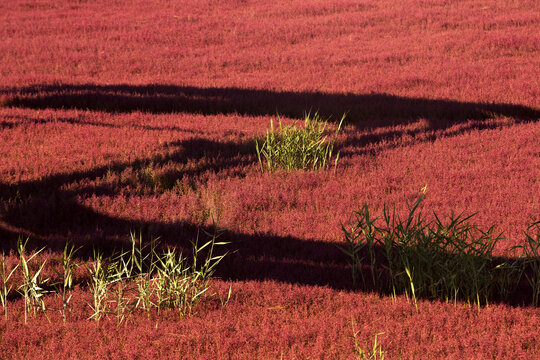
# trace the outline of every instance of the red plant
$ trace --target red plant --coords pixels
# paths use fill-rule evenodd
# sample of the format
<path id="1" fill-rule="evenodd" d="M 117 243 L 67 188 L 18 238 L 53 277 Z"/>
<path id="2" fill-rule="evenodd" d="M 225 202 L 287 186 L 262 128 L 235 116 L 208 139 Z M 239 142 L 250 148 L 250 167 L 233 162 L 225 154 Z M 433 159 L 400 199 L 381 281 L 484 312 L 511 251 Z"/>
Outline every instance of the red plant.
<path id="1" fill-rule="evenodd" d="M 161 236 L 164 243 L 186 251 L 198 228 L 210 230 L 213 218 L 229 230 L 224 236 L 237 251 L 220 263 L 215 291 L 224 297 L 232 283 L 232 299 L 224 308 L 216 295 L 203 303 L 193 316 L 184 319 L 165 311 L 148 319 L 146 314 L 135 314 L 123 328 L 104 320 L 98 327 L 87 321 L 90 294 L 83 284 L 88 274 L 77 268 L 70 315 L 64 327 L 60 312 L 48 311 L 50 322 L 40 314 L 21 327 L 24 303 L 12 293 L 7 320 L 0 321 L 0 358 L 120 358 L 142 356 L 184 358 L 353 358 L 354 346 L 350 324 L 353 317 L 359 341 L 368 343 L 375 333 L 388 358 L 535 358 L 540 352 L 535 336 L 540 320 L 538 309 L 521 307 L 522 299 L 473 310 L 467 304 L 450 305 L 419 300 L 418 311 L 404 299 L 351 291 L 346 261 L 335 245 L 342 240 L 341 224 L 361 205 L 368 202 L 375 215 L 386 205 L 407 211 L 405 205 L 426 183 L 430 189 L 423 206 L 444 218 L 452 210 L 478 214 L 473 218 L 482 229 L 494 224 L 504 236 L 493 253 L 504 258 L 520 257 L 512 248 L 523 243 L 523 230 L 539 213 L 540 195 L 539 108 L 539 4 L 534 1 L 394 1 L 361 2 L 348 0 L 214 2 L 108 1 L 79 2 L 43 0 L 30 2 L 20 0 L 0 3 L 0 237 L 9 265 L 15 264 L 15 242 L 19 235 L 30 238 L 29 246 L 49 248 L 38 260 L 58 258 L 67 239 L 81 248 L 79 262 L 88 258 L 94 246 L 106 253 L 125 244 L 132 229 L 146 238 Z M 287 126 L 311 109 L 331 119 L 333 129 L 344 112 L 349 113 L 334 147 L 341 152 L 337 171 L 260 173 L 254 141 L 278 112 Z M 46 296 L 47 309 L 61 309 L 61 298 Z M 55 281 L 54 269 L 45 266 L 43 276 Z"/>

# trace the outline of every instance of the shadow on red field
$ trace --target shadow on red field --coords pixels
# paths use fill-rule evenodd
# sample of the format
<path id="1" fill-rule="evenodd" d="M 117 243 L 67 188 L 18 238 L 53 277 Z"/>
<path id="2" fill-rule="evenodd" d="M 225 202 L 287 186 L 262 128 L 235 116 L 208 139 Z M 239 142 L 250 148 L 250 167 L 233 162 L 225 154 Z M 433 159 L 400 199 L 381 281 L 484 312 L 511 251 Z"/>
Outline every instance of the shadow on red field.
<path id="1" fill-rule="evenodd" d="M 485 120 L 496 117 L 511 117 L 517 122 L 526 121 L 537 121 L 540 117 L 540 110 L 520 105 L 478 103 L 403 97 L 386 94 L 342 94 L 315 92 L 283 92 L 255 89 L 229 88 L 204 88 L 169 85 L 100 85 L 88 84 L 80 85 L 60 84 L 58 85 L 39 85 L 17 88 L 0 88 L 4 106 L 40 109 L 80 109 L 120 113 L 137 111 L 153 113 L 239 114 L 244 115 L 259 116 L 280 114 L 288 117 L 302 119 L 306 110 L 318 111 L 320 115 L 338 121 L 344 113 L 348 113 L 348 122 L 362 128 L 368 128 L 409 123 L 421 119 L 427 120 L 432 129 L 446 128 L 459 123 L 471 120 Z"/>
<path id="2" fill-rule="evenodd" d="M 24 181 L 14 184 L 0 183 L 0 247 L 7 252 L 14 250 L 19 237 L 30 237 L 29 249 L 37 249 L 45 246 L 54 251 L 61 251 L 66 241 L 83 247 L 79 253 L 82 258 L 90 258 L 95 248 L 105 254 L 111 254 L 123 246 L 128 246 L 128 234 L 134 231 L 145 240 L 160 238 L 160 243 L 165 246 L 174 246 L 187 253 L 191 252 L 191 242 L 201 229 L 211 234 L 214 228 L 185 222 L 162 222 L 126 219 L 99 213 L 81 204 L 79 198 L 89 196 L 112 196 L 128 192 L 132 195 L 157 194 L 168 191 L 175 191 L 175 180 L 200 179 L 201 174 L 230 168 L 228 175 L 234 177 L 246 176 L 241 170 L 246 163 L 256 161 L 239 155 L 253 156 L 254 143 L 241 144 L 229 142 L 219 142 L 197 138 L 166 145 L 168 149 L 176 147 L 177 151 L 127 163 L 116 163 L 88 170 L 54 175 L 36 181 Z M 334 245 L 322 242 L 305 241 L 299 238 L 264 235 L 247 235 L 230 230 L 224 232 L 219 239 L 231 243 L 220 250 L 231 252 L 219 266 L 217 275 L 223 278 L 237 280 L 260 280 L 271 279 L 284 282 L 315 285 L 327 285 L 338 288 L 346 289 L 351 287 L 342 253 Z M 204 158 L 208 159 L 203 166 L 165 174 L 169 177 L 164 186 L 141 180 L 136 188 L 127 183 L 119 185 L 95 185 L 70 186 L 71 190 L 66 190 L 67 185 L 88 184 L 112 174 L 120 173 L 128 168 L 135 173 L 150 164 L 155 167 L 172 162 L 183 163 Z"/>
<path id="3" fill-rule="evenodd" d="M 83 205 L 79 199 L 91 196 L 140 195 L 154 195 L 169 191 L 177 191 L 176 184 L 205 184 L 205 174 L 225 171 L 228 177 L 244 177 L 245 168 L 256 162 L 254 141 L 234 142 L 216 141 L 199 137 L 167 144 L 167 152 L 129 162 L 115 162 L 88 170 L 54 174 L 38 180 L 24 181 L 13 184 L 0 182 L 0 237 L 2 250 L 14 250 L 18 236 L 31 236 L 31 246 L 62 250 L 66 240 L 85 247 L 80 256 L 90 256 L 94 247 L 107 254 L 127 244 L 129 231 L 141 232 L 143 239 L 161 238 L 163 243 L 190 251 L 190 242 L 196 235 L 199 228 L 196 223 L 135 220 L 99 213 Z M 497 126 L 487 120 L 497 117 L 510 117 L 515 122 L 539 121 L 540 111 L 520 105 L 471 103 L 443 100 L 415 99 L 383 94 L 366 95 L 282 92 L 233 88 L 201 88 L 160 85 L 135 86 L 129 85 L 39 85 L 24 88 L 0 89 L 4 106 L 38 109 L 80 109 L 111 112 L 127 112 L 220 114 L 273 115 L 277 113 L 293 118 L 303 118 L 305 111 L 310 109 L 338 121 L 344 112 L 348 112 L 348 122 L 360 128 L 371 128 L 410 123 L 422 118 L 428 122 L 431 129 L 446 129 L 460 122 L 481 129 Z M 223 240 L 231 242 L 227 249 L 234 252 L 228 255 L 220 265 L 217 276 L 234 280 L 273 280 L 298 284 L 328 286 L 338 289 L 353 289 L 348 260 L 334 244 L 303 239 L 262 234 L 251 235 L 229 230 L 223 234 Z M 142 125 L 87 122 L 83 119 L 56 118 L 52 120 L 78 125 L 117 127 L 128 126 L 151 130 L 190 130 Z M 356 137 L 338 145 L 360 146 L 403 135 L 399 130 L 381 134 Z M 494 300 L 513 305 L 529 304 L 531 295 L 526 287 L 518 286 L 510 298 Z M 121 173 L 126 170 L 137 175 L 130 181 L 116 184 L 102 180 L 108 176 Z M 155 176 L 149 176 L 144 172 L 148 167 L 159 168 L 167 164 L 185 164 L 189 162 L 197 166 L 174 167 Z M 362 290 L 389 294 L 369 283 L 362 286 Z M 0 122 L 0 130 L 14 128 L 18 122 Z M 516 260 L 500 258 L 493 261 L 494 265 Z M 20 121 L 46 122 L 50 120 L 27 118 Z M 456 131 L 464 132 L 472 128 L 466 126 Z"/>
<path id="4" fill-rule="evenodd" d="M 229 170 L 227 177 L 243 177 L 245 165 L 254 162 L 253 143 L 222 142 L 199 138 L 167 144 L 167 148 L 176 150 L 130 162 L 119 162 L 83 171 L 56 174 L 41 179 L 10 184 L 0 182 L 0 236 L 2 249 L 7 252 L 14 249 L 18 236 L 31 237 L 30 247 L 38 248 L 44 246 L 52 250 L 61 251 L 68 240 L 78 246 L 84 246 L 79 256 L 89 258 L 94 248 L 108 255 L 128 244 L 128 234 L 132 231 L 140 233 L 143 239 L 149 240 L 159 236 L 163 245 L 175 246 L 188 254 L 191 250 L 191 240 L 195 238 L 199 229 L 212 233 L 212 228 L 208 226 L 201 227 L 194 223 L 140 220 L 117 217 L 98 212 L 82 204 L 80 199 L 90 196 L 113 196 L 121 194 L 140 195 L 158 195 L 163 192 L 175 191 L 176 180 L 194 180 L 204 184 L 204 173 Z M 335 244 L 326 242 L 307 240 L 291 236 L 283 237 L 266 234 L 244 234 L 231 229 L 223 233 L 221 239 L 231 243 L 220 250 L 231 252 L 220 265 L 216 275 L 229 280 L 271 280 L 296 284 L 327 286 L 338 289 L 353 289 L 348 260 Z M 100 181 L 108 176 L 120 173 L 127 169 L 134 173 L 143 173 L 148 164 L 157 169 L 163 164 L 180 163 L 205 159 L 198 168 L 188 167 L 164 174 L 168 179 L 158 181 L 136 177 L 133 182 L 115 183 Z M 519 285 L 511 297 L 492 300 L 512 305 L 530 304 L 530 290 Z M 389 296 L 387 291 L 368 283 L 359 288 L 364 291 L 374 291 Z M 494 265 L 513 259 L 494 259 Z"/>

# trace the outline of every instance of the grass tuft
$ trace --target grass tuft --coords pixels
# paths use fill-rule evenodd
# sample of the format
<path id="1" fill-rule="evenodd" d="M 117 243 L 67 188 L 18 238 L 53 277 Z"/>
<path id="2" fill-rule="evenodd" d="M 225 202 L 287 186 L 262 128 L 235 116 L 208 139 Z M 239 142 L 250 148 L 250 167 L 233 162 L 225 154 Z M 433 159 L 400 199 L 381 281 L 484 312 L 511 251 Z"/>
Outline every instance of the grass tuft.
<path id="1" fill-rule="evenodd" d="M 93 303 L 88 305 L 92 308 L 92 315 L 88 318 L 93 319 L 98 323 L 103 316 L 107 314 L 107 299 L 111 284 L 114 282 L 113 266 L 108 265 L 99 252 L 94 252 L 94 261 L 91 267 L 88 267 L 90 275 L 89 289 L 93 297 Z"/>
<path id="2" fill-rule="evenodd" d="M 30 266 L 30 262 L 40 253 L 45 249 L 43 248 L 39 250 L 29 257 L 26 256 L 26 247 L 28 240 L 27 238 L 24 242 L 19 237 L 17 244 L 17 249 L 19 257 L 19 264 L 22 274 L 22 283 L 17 290 L 24 297 L 24 318 L 25 324 L 27 324 L 28 314 L 31 309 L 34 316 L 37 310 L 41 310 L 45 315 L 46 307 L 43 297 L 48 291 L 43 287 L 50 279 L 42 279 L 41 276 L 42 271 L 45 265 L 44 261 L 37 270 L 33 271 Z"/>
<path id="3" fill-rule="evenodd" d="M 384 208 L 382 220 L 371 217 L 367 203 L 355 214 L 349 225 L 342 225 L 344 236 L 344 243 L 338 247 L 348 257 L 351 270 L 353 286 L 357 286 L 359 278 L 365 288 L 369 288 L 386 293 L 411 295 L 415 305 L 419 297 L 447 301 L 466 301 L 478 306 L 487 305 L 493 300 L 506 300 L 510 298 L 520 282 L 521 274 L 525 274 L 532 291 L 532 304 L 537 307 L 540 290 L 540 262 L 539 258 L 540 246 L 540 222 L 533 223 L 526 233 L 526 242 L 521 247 L 523 255 L 521 259 L 503 262 L 497 261 L 493 255 L 493 251 L 502 235 L 495 233 L 494 225 L 485 231 L 470 222 L 475 214 L 468 215 L 452 213 L 447 219 L 442 219 L 434 213 L 434 221 L 427 221 L 418 208 L 425 197 L 425 187 L 420 195 L 409 207 L 409 214 L 404 218 L 397 217 L 395 209 Z M 370 276 L 366 276 L 364 267 L 368 267 Z"/>
<path id="4" fill-rule="evenodd" d="M 210 281 L 218 264 L 227 254 L 215 255 L 215 247 L 228 244 L 217 240 L 223 230 L 217 228 L 213 234 L 204 233 L 211 238 L 201 246 L 198 235 L 192 243 L 193 251 L 191 260 L 171 247 L 161 253 L 157 251 L 156 239 L 146 245 L 142 245 L 142 239 L 131 233 L 131 248 L 107 259 L 103 259 L 101 254 L 95 254 L 93 266 L 89 267 L 90 277 L 89 287 L 93 297 L 93 303 L 89 304 L 92 310 L 90 318 L 98 321 L 110 314 L 116 317 L 117 325 L 126 324 L 133 312 L 138 309 L 142 309 L 150 316 L 151 309 L 155 309 L 159 312 L 163 308 L 177 309 L 182 316 L 190 316 L 193 310 L 210 288 Z"/>
<path id="5" fill-rule="evenodd" d="M 57 293 L 62 297 L 62 307 L 61 312 L 64 323 L 67 319 L 67 313 L 71 312 L 70 303 L 72 297 L 71 293 L 74 287 L 73 280 L 73 274 L 78 265 L 78 264 L 74 262 L 74 254 L 81 248 L 76 248 L 68 243 L 66 243 L 61 257 L 56 259 L 61 265 L 61 270 L 54 268 L 55 273 L 61 278 L 61 281 L 53 284 Z"/>
<path id="6" fill-rule="evenodd" d="M 298 127 L 294 124 L 289 126 L 283 126 L 278 115 L 279 130 L 274 129 L 273 119 L 270 122 L 270 129 L 267 129 L 265 138 L 259 146 L 259 140 L 256 140 L 256 150 L 262 172 L 264 170 L 263 157 L 268 171 L 272 172 L 279 168 L 289 171 L 298 169 L 305 170 L 311 169 L 313 170 L 325 168 L 329 165 L 333 154 L 333 150 L 337 135 L 341 128 L 345 115 L 341 119 L 333 136 L 330 140 L 325 133 L 327 124 L 327 120 L 322 120 L 316 111 L 313 116 L 309 113 L 304 114 L 304 127 Z M 337 167 L 337 163 L 339 159 L 339 151 L 334 159 L 334 166 Z"/>

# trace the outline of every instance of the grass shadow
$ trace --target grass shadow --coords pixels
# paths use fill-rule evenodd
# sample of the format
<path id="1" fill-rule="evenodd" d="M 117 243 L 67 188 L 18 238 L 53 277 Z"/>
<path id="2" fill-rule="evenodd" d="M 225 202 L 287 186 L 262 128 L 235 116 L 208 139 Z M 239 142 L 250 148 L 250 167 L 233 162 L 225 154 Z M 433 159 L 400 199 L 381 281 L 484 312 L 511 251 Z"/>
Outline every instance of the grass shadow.
<path id="1" fill-rule="evenodd" d="M 245 167 L 256 162 L 253 141 L 238 143 L 194 137 L 184 141 L 178 141 L 167 144 L 168 152 L 129 162 L 117 162 L 87 170 L 55 174 L 38 180 L 24 181 L 13 184 L 0 182 L 0 231 L 1 247 L 8 251 L 14 249 L 17 236 L 30 234 L 34 248 L 46 245 L 54 250 L 62 250 L 66 240 L 74 241 L 78 245 L 89 244 L 105 252 L 111 251 L 128 238 L 129 231 L 140 231 L 146 240 L 158 235 L 167 243 L 187 250 L 199 227 L 195 223 L 133 220 L 99 213 L 81 204 L 78 198 L 95 195 L 119 195 L 119 188 L 99 181 L 111 173 L 120 173 L 129 169 L 136 174 L 131 192 L 146 191 L 151 194 L 172 190 L 178 180 L 199 178 L 209 172 L 228 171 L 229 176 L 243 177 Z M 237 113 L 251 115 L 273 115 L 277 112 L 295 118 L 302 118 L 306 109 L 318 109 L 321 114 L 338 120 L 344 111 L 348 111 L 352 122 L 359 128 L 373 128 L 407 123 L 422 119 L 427 120 L 432 129 L 447 129 L 458 123 L 467 124 L 472 120 L 471 126 L 482 129 L 497 126 L 485 121 L 495 116 L 513 117 L 517 121 L 538 121 L 539 110 L 517 105 L 464 103 L 453 101 L 406 98 L 383 94 L 358 95 L 342 94 L 278 92 L 232 88 L 201 88 L 158 85 L 139 86 L 123 85 L 41 85 L 32 87 L 0 90 L 8 99 L 3 105 L 36 109 L 63 109 L 70 108 L 112 112 L 127 112 L 138 111 L 156 113 L 183 112 L 207 114 Z M 232 242 L 231 249 L 237 250 L 220 264 L 218 275 L 230 280 L 273 280 L 297 284 L 328 286 L 338 289 L 352 289 L 347 259 L 332 243 L 266 234 L 251 235 L 229 230 L 224 235 L 224 240 Z M 391 130 L 380 134 L 348 139 L 349 144 L 370 144 L 384 139 L 402 136 L 404 132 Z M 193 167 L 177 166 L 155 177 L 144 175 L 147 169 L 172 164 L 181 165 L 191 163 L 197 164 Z M 65 123 L 97 126 L 120 127 L 125 125 L 94 123 L 82 119 L 54 119 Z M 517 296 L 513 299 L 500 301 L 513 305 L 524 304 L 524 297 Z M 91 185 L 68 190 L 70 184 L 83 181 Z M 368 284 L 361 290 L 389 293 Z M 167 128 L 140 126 L 147 130 L 172 130 Z M 2 122 L 0 128 L 10 129 L 12 123 Z M 424 130 L 419 129 L 407 135 L 416 136 Z M 466 126 L 455 131 L 466 131 Z M 202 227 L 207 231 L 213 231 L 208 227 Z M 502 261 L 513 259 L 496 259 Z"/>
<path id="2" fill-rule="evenodd" d="M 30 249 L 45 246 L 52 250 L 61 251 L 66 241 L 70 239 L 76 246 L 84 245 L 81 256 L 89 257 L 95 247 L 106 254 L 128 244 L 128 235 L 132 230 L 140 233 L 145 240 L 159 236 L 164 245 L 172 245 L 184 251 L 191 251 L 190 241 L 195 238 L 200 228 L 210 233 L 214 230 L 210 227 L 182 221 L 172 222 L 128 219 L 96 212 L 80 203 L 79 198 L 98 194 L 114 196 L 119 190 L 109 187 L 84 186 L 65 191 L 66 185 L 101 178 L 111 171 L 120 172 L 128 168 L 143 169 L 148 163 L 163 164 L 170 162 L 186 162 L 210 157 L 214 160 L 199 168 L 173 174 L 174 178 L 188 177 L 193 178 L 208 170 L 217 171 L 226 168 L 243 168 L 245 160 L 235 155 L 251 152 L 252 144 L 239 145 L 234 143 L 213 141 L 205 139 L 192 139 L 187 141 L 168 144 L 179 148 L 167 155 L 159 154 L 152 158 L 123 163 L 117 163 L 84 171 L 53 175 L 39 180 L 22 182 L 15 184 L 0 183 L 0 199 L 3 205 L 0 211 L 0 235 L 2 249 L 6 251 L 14 250 L 17 238 L 22 235 L 31 237 Z M 352 285 L 348 260 L 334 243 L 307 240 L 290 236 L 277 236 L 270 234 L 249 234 L 228 230 L 223 235 L 222 240 L 231 242 L 227 249 L 233 252 L 220 263 L 217 275 L 223 278 L 237 281 L 250 280 L 271 280 L 294 284 L 328 286 L 336 289 L 378 292 L 382 295 L 390 295 L 390 292 L 368 283 L 355 289 Z M 528 298 L 522 286 L 513 298 L 499 301 L 511 305 L 523 305 Z M 493 261 L 503 262 L 510 260 L 501 258 Z M 235 176 L 244 176 L 240 170 Z M 368 270 L 364 268 L 365 276 L 369 276 Z"/>
<path id="3" fill-rule="evenodd" d="M 0 88 L 4 106 L 38 109 L 79 109 L 119 113 L 127 113 L 137 111 L 152 113 L 192 113 L 208 115 L 237 113 L 243 115 L 260 116 L 281 114 L 293 118 L 301 119 L 307 110 L 317 111 L 323 116 L 339 121 L 343 113 L 348 112 L 348 121 L 361 128 L 368 128 L 409 123 L 421 119 L 428 121 L 431 128 L 445 128 L 455 124 L 471 120 L 484 120 L 495 117 L 510 117 L 518 121 L 537 121 L 540 117 L 540 110 L 521 105 L 480 103 L 403 97 L 387 94 L 343 94 L 316 92 L 271 91 L 258 89 L 226 88 L 201 88 L 197 87 L 153 84 L 147 85 L 129 85 L 63 84 L 51 85 L 44 84 L 18 88 Z"/>

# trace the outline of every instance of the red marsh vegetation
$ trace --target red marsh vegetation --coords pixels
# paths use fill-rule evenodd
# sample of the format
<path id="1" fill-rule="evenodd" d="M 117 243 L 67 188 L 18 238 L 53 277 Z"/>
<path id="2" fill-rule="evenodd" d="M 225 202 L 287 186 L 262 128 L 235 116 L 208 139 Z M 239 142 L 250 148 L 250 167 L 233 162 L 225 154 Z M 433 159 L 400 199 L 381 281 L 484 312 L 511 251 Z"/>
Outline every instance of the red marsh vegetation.
<path id="1" fill-rule="evenodd" d="M 0 358 L 245 358 L 530 359 L 540 357 L 539 269 L 540 215 L 540 8 L 537 1 L 347 0 L 279 1 L 86 1 L 18 0 L 0 3 L 0 243 L 5 256 L 0 259 L 2 314 L 0 322 Z M 324 133 L 335 144 L 326 168 L 268 171 L 267 158 L 259 156 L 269 128 L 303 128 L 306 112 L 328 120 Z M 193 241 L 199 237 L 198 254 L 193 257 Z"/>

